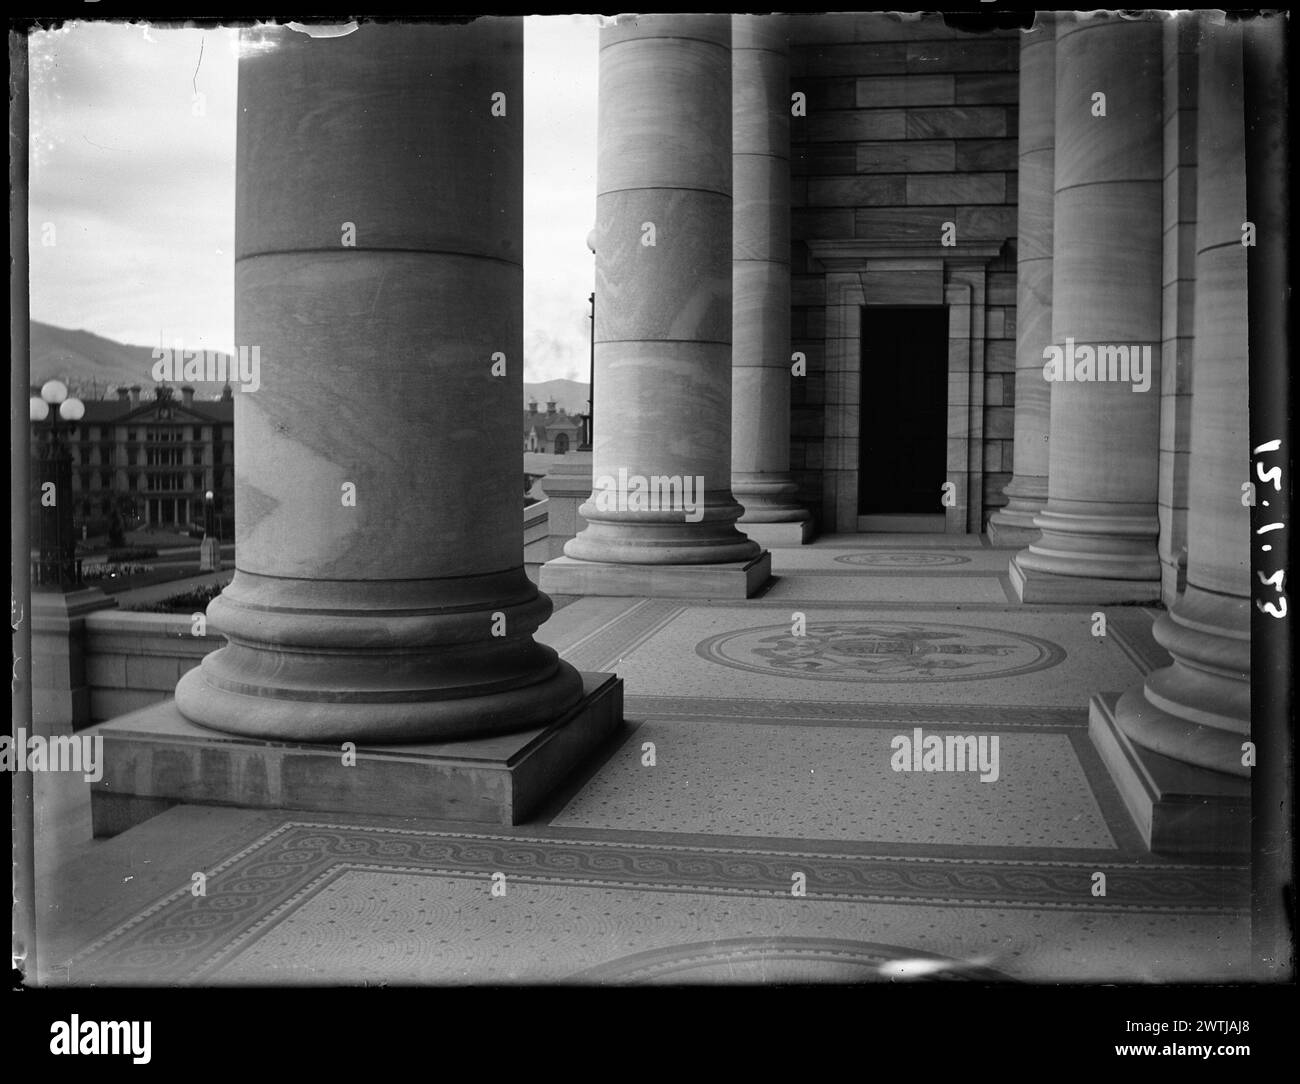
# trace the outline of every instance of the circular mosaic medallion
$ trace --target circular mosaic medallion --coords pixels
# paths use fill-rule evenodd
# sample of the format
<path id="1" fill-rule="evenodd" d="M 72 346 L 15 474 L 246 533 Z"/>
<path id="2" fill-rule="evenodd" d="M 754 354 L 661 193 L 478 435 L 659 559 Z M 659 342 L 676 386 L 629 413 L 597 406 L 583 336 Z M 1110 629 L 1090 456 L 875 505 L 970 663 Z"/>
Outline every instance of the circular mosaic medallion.
<path id="1" fill-rule="evenodd" d="M 952 566 L 970 563 L 970 558 L 956 554 L 909 551 L 870 551 L 872 552 L 851 553 L 833 558 L 835 562 L 861 566 L 893 568 L 927 568 Z"/>
<path id="2" fill-rule="evenodd" d="M 804 635 L 794 635 L 789 625 L 763 626 L 720 634 L 698 643 L 696 650 L 701 657 L 731 668 L 770 675 L 853 682 L 945 682 L 1014 676 L 1047 669 L 1064 660 L 1066 651 L 1050 641 L 1008 630 L 914 621 L 892 622 L 856 620 L 808 624 Z"/>

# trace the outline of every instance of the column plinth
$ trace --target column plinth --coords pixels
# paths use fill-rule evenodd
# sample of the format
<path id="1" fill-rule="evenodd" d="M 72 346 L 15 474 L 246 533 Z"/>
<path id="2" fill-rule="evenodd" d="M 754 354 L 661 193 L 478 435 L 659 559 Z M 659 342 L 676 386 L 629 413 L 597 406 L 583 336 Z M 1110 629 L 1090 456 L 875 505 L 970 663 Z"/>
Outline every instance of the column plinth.
<path id="1" fill-rule="evenodd" d="M 276 26 L 244 32 L 240 62 L 235 284 L 237 342 L 260 351 L 260 387 L 236 391 L 236 575 L 208 611 L 210 626 L 230 641 L 179 682 L 176 703 L 183 715 L 202 726 L 255 738 L 299 741 L 422 742 L 478 738 L 545 725 L 576 706 L 583 696 L 582 677 L 532 636 L 552 608 L 523 572 L 517 417 L 522 394 L 522 27 L 517 20 L 485 19 L 468 26 L 365 26 L 342 38 L 314 38 Z"/>
<path id="2" fill-rule="evenodd" d="M 591 498 L 578 509 L 587 525 L 540 574 L 547 591 L 581 594 L 637 594 L 671 581 L 694 582 L 691 566 L 712 566 L 716 575 L 731 573 L 742 595 L 751 591 L 752 566 L 766 555 L 734 525 L 743 511 L 731 492 L 732 205 L 730 19 L 712 15 L 657 15 L 621 21 L 601 30 L 596 223 L 595 425 Z"/>
<path id="3" fill-rule="evenodd" d="M 1160 383 L 1162 220 L 1162 41 L 1159 21 L 1080 16 L 1060 19 L 1056 25 L 1054 179 L 1051 312 L 1052 342 L 1039 345 L 1037 367 L 1050 399 L 1047 503 L 1032 521 L 1042 535 L 1012 560 L 1011 582 L 1024 602 L 1142 602 L 1159 600 L 1157 489 Z M 1073 379 L 1064 379 L 1064 369 L 1048 370 L 1044 347 L 1056 346 Z"/>

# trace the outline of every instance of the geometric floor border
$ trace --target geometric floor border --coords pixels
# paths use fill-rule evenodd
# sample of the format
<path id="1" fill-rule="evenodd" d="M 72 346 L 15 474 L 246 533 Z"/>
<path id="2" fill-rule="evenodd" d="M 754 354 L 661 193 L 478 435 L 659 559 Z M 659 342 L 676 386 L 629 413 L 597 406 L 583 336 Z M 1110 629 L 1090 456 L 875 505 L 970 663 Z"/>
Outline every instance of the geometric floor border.
<path id="1" fill-rule="evenodd" d="M 62 971 L 63 980 L 74 984 L 140 982 L 152 985 L 191 981 L 235 949 L 254 930 L 274 920 L 345 870 L 367 870 L 487 879 L 501 871 L 512 881 L 674 892 L 787 897 L 794 871 L 805 874 L 807 899 L 922 905 L 1043 909 L 1112 913 L 1236 914 L 1249 908 L 1249 873 L 1244 867 L 1176 864 L 1142 867 L 1130 863 L 932 858 L 831 853 L 798 854 L 748 849 L 605 840 L 546 838 L 288 820 L 206 873 L 206 895 L 195 897 L 186 883 L 75 954 Z M 1096 872 L 1106 874 L 1106 896 L 1091 894 Z"/>

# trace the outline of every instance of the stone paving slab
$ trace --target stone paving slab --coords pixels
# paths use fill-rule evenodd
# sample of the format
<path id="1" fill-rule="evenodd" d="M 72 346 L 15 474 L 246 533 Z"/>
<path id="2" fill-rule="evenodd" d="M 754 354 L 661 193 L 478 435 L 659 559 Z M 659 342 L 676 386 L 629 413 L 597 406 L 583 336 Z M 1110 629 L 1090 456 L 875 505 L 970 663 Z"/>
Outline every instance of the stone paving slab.
<path id="1" fill-rule="evenodd" d="M 894 771 L 891 766 L 895 737 L 962 736 L 960 729 L 879 724 L 854 728 L 659 721 L 645 723 L 551 823 L 556 826 L 771 837 L 932 844 L 1115 849 L 1115 844 L 1067 733 L 1015 732 L 980 735 L 986 753 L 992 752 L 991 738 L 997 736 L 997 769 L 982 783 L 978 771 Z M 644 764 L 645 742 L 654 745 L 655 766 Z"/>

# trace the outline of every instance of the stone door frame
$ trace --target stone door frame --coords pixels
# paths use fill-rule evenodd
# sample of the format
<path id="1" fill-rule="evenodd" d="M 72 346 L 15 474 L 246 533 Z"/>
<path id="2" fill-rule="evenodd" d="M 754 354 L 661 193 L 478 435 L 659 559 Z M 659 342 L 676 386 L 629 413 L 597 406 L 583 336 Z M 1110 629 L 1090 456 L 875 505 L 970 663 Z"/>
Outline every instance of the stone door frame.
<path id="1" fill-rule="evenodd" d="M 983 521 L 983 434 L 987 264 L 999 255 L 1003 242 L 968 243 L 946 248 L 937 242 L 851 240 L 806 242 L 816 270 L 823 270 L 826 284 L 825 441 L 822 474 L 822 521 L 827 532 L 857 532 L 861 385 L 862 307 L 869 305 L 946 305 L 949 313 L 947 479 L 956 483 L 956 505 L 945 509 L 945 533 L 980 533 Z"/>

